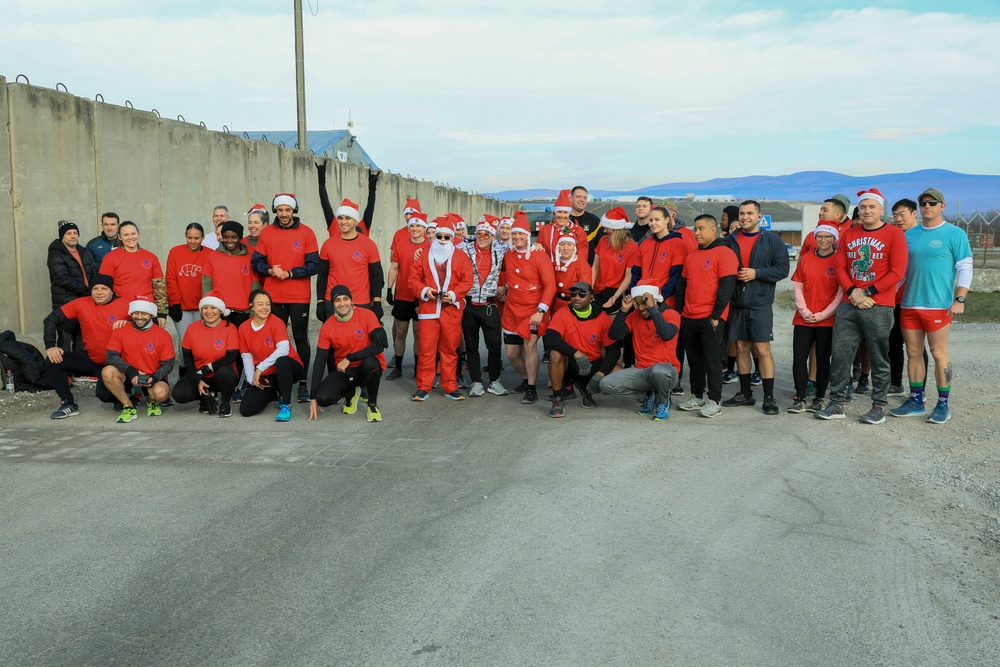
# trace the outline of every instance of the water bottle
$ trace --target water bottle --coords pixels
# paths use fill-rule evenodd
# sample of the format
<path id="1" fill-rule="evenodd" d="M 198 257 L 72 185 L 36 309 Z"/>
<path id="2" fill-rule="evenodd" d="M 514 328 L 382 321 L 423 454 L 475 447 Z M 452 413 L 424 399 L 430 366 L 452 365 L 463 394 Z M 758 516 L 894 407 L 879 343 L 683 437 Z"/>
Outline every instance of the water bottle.
<path id="1" fill-rule="evenodd" d="M 14 375 L 12 370 L 7 370 L 6 375 L 6 391 L 10 393 L 15 393 L 14 379 Z"/>

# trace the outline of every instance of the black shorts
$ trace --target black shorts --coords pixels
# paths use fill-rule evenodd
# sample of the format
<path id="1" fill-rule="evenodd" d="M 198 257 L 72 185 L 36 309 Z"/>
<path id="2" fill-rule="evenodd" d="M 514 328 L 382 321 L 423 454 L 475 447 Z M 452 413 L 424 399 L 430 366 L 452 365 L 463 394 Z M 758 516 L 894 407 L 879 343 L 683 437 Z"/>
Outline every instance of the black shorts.
<path id="1" fill-rule="evenodd" d="M 503 342 L 507 345 L 511 345 L 520 346 L 524 344 L 524 338 L 517 334 L 511 334 L 503 333 Z"/>
<path id="2" fill-rule="evenodd" d="M 728 327 L 728 342 L 738 341 L 749 342 L 773 342 L 773 312 L 771 308 L 751 309 L 734 307 L 730 309 Z"/>
<path id="3" fill-rule="evenodd" d="M 618 297 L 614 302 L 610 308 L 604 308 L 603 304 L 611 298 L 616 291 L 617 288 L 609 287 L 603 289 L 595 295 L 594 302 L 602 307 L 604 311 L 609 315 L 613 315 L 618 312 L 621 308 L 622 301 L 624 294 Z"/>
<path id="4" fill-rule="evenodd" d="M 394 319 L 405 321 L 413 320 L 417 319 L 417 304 L 416 300 L 396 300 L 392 308 L 391 314 Z"/>

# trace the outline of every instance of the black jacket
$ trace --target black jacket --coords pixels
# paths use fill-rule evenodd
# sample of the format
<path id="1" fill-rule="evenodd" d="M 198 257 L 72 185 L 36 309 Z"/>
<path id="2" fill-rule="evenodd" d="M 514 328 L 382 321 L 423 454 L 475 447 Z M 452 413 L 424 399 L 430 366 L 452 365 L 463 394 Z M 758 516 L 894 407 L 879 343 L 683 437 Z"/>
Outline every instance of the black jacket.
<path id="1" fill-rule="evenodd" d="M 756 272 L 756 279 L 749 282 L 736 281 L 736 286 L 731 301 L 733 306 L 741 308 L 771 308 L 774 301 L 775 284 L 789 275 L 790 267 L 787 247 L 778 235 L 761 229 L 759 237 L 750 254 L 750 260 L 747 266 L 743 263 L 738 242 L 739 234 L 732 234 L 726 237 L 724 241 L 735 252 L 740 268 L 753 268 Z"/>
<path id="2" fill-rule="evenodd" d="M 77 247 L 86 277 L 81 271 L 80 265 L 59 239 L 52 241 L 48 249 L 47 265 L 50 277 L 50 285 L 52 304 L 52 308 L 56 309 L 77 298 L 90 295 L 90 285 L 99 268 L 92 253 L 83 244 Z"/>

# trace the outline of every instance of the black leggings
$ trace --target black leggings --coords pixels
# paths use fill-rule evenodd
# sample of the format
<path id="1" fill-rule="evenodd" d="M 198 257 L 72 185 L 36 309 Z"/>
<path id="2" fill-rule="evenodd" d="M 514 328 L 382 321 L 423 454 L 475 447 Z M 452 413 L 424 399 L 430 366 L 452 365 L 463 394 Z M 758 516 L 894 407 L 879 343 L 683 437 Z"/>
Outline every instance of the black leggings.
<path id="1" fill-rule="evenodd" d="M 319 406 L 326 407 L 334 404 L 353 393 L 355 387 L 362 387 L 367 390 L 369 406 L 376 407 L 380 382 L 383 372 L 380 363 L 376 357 L 365 357 L 359 367 L 350 367 L 344 372 L 335 370 L 325 377 L 316 392 L 316 399 Z"/>
<path id="2" fill-rule="evenodd" d="M 793 330 L 793 377 L 797 397 L 802 400 L 806 394 L 808 379 L 808 362 L 811 348 L 815 343 L 816 353 L 816 397 L 821 399 L 825 397 L 830 379 L 833 327 L 823 326 L 812 326 L 794 325 Z"/>
<path id="3" fill-rule="evenodd" d="M 263 389 L 251 385 L 244 393 L 240 409 L 241 416 L 252 416 L 262 412 L 277 395 L 281 404 L 290 406 L 292 387 L 294 383 L 305 379 L 305 372 L 302 365 L 290 357 L 284 356 L 277 359 L 275 365 L 276 373 L 266 376 L 271 383 Z"/>
<path id="4" fill-rule="evenodd" d="M 309 369 L 311 352 L 308 334 L 310 303 L 272 303 L 272 313 L 283 321 L 287 325 L 291 319 L 292 335 L 296 351 L 302 361 L 303 368 Z M 300 379 L 305 380 L 307 376 L 303 375 Z"/>
<path id="5" fill-rule="evenodd" d="M 233 392 L 238 382 L 238 376 L 233 366 L 224 366 L 216 370 L 212 377 L 200 378 L 194 373 L 190 372 L 178 381 L 171 392 L 175 403 L 182 404 L 193 402 L 200 397 L 197 386 L 199 378 L 203 380 L 211 391 L 220 391 L 220 403 L 229 403 Z"/>

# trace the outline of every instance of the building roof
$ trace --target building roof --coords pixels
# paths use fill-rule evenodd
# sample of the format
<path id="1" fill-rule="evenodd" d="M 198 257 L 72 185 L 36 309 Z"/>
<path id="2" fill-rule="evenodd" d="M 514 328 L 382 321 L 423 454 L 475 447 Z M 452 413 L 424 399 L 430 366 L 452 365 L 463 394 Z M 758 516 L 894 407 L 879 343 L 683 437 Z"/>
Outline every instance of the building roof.
<path id="1" fill-rule="evenodd" d="M 349 141 L 352 135 L 349 130 L 309 130 L 307 134 L 308 149 L 318 155 L 325 155 L 334 159 L 339 146 Z M 286 147 L 295 148 L 298 142 L 298 131 L 278 130 L 273 131 L 231 131 L 232 134 L 254 140 L 262 140 L 275 144 L 282 144 Z M 357 161 L 352 154 L 355 149 L 369 169 L 378 167 L 360 144 L 356 141 L 350 146 L 349 161 Z"/>

